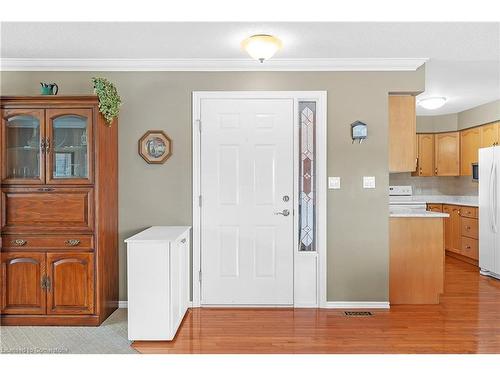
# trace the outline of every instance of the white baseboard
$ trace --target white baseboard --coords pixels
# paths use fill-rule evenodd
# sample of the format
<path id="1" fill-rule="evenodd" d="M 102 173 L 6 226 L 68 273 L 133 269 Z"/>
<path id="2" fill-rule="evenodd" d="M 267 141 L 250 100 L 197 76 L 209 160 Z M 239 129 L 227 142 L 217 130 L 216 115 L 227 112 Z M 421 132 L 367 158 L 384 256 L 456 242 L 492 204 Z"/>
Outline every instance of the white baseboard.
<path id="1" fill-rule="evenodd" d="M 118 308 L 127 308 L 128 306 L 128 301 L 126 300 L 122 300 L 124 301 L 118 301 Z M 189 307 L 192 307 L 192 301 L 189 302 Z"/>
<path id="2" fill-rule="evenodd" d="M 326 305 L 322 308 L 333 309 L 390 309 L 390 303 L 386 301 L 332 301 L 330 302 L 326 302 Z M 125 300 L 118 302 L 118 308 L 127 308 L 129 302 Z M 296 305 L 292 307 L 301 308 L 317 308 L 309 305 Z M 218 306 L 221 307 L 236 307 L 234 306 Z M 190 301 L 190 306 L 192 306 L 192 301 Z M 276 307 L 278 306 L 266 306 L 269 307 Z M 267 307 L 265 306 L 258 306 L 261 307 Z M 280 307 L 284 306 L 279 306 Z"/>
<path id="3" fill-rule="evenodd" d="M 387 301 L 331 301 L 327 302 L 324 308 L 333 309 L 390 309 L 390 303 Z"/>

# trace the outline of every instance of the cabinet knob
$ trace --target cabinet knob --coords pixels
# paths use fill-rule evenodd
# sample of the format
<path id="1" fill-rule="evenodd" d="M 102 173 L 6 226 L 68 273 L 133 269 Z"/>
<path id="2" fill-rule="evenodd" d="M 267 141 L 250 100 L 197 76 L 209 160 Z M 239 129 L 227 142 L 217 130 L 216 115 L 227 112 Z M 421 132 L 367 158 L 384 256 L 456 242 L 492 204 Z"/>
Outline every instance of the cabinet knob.
<path id="1" fill-rule="evenodd" d="M 472 246 L 468 245 L 467 244 L 466 249 L 471 249 L 471 247 Z"/>
<path id="2" fill-rule="evenodd" d="M 180 241 L 182 243 L 186 243 L 186 238 L 185 238 Z"/>
<path id="3" fill-rule="evenodd" d="M 17 240 L 13 240 L 11 243 L 16 246 L 22 246 L 26 245 L 28 241 L 27 241 L 23 239 L 15 239 Z"/>

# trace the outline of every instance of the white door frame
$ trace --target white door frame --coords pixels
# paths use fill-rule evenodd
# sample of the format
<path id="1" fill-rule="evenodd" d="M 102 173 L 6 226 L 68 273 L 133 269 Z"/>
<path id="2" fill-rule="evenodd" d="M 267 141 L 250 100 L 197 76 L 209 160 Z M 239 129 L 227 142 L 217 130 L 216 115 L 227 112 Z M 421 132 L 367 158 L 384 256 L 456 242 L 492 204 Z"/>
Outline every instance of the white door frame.
<path id="1" fill-rule="evenodd" d="M 327 91 L 193 91 L 192 96 L 192 154 L 193 158 L 192 173 L 193 188 L 192 195 L 193 230 L 192 267 L 192 307 L 201 307 L 201 290 L 200 286 L 201 274 L 201 209 L 200 205 L 201 187 L 201 135 L 202 131 L 201 116 L 201 100 L 206 99 L 292 99 L 294 103 L 294 143 L 293 147 L 295 156 L 294 163 L 294 212 L 298 213 L 298 186 L 299 160 L 298 156 L 299 138 L 299 121 L 298 102 L 303 101 L 316 101 L 316 171 L 317 193 L 316 197 L 317 233 L 317 252 L 298 252 L 298 215 L 294 215 L 294 242 L 297 246 L 294 250 L 294 307 L 326 307 L 326 266 L 327 226 L 326 222 L 327 198 L 326 194 L 327 180 Z M 313 296 L 308 295 L 307 290 L 316 290 Z"/>

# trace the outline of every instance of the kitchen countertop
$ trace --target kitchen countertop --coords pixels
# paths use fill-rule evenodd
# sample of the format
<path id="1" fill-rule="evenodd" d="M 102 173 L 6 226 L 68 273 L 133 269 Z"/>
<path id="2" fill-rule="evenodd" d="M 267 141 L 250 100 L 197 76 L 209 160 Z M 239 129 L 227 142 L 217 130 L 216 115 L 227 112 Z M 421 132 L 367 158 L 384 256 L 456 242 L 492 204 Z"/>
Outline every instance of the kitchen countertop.
<path id="1" fill-rule="evenodd" d="M 450 215 L 446 213 L 427 211 L 424 209 L 416 209 L 401 207 L 396 207 L 392 206 L 390 209 L 390 218 L 404 218 L 408 217 L 410 218 L 414 217 L 427 218 L 446 218 Z"/>
<path id="2" fill-rule="evenodd" d="M 408 202 L 417 203 L 439 203 L 456 205 L 478 207 L 479 205 L 478 196 L 466 196 L 444 195 L 415 195 L 410 197 L 406 196 L 390 196 L 390 203 Z"/>

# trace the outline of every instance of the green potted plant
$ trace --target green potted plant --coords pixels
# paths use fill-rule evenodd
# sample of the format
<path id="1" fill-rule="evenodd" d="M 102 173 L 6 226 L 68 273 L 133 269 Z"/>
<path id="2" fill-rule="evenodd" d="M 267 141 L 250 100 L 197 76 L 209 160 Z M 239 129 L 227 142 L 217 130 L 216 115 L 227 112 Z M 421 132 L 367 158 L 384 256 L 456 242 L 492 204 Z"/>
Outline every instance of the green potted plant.
<path id="1" fill-rule="evenodd" d="M 93 77 L 92 80 L 94 86 L 94 90 L 99 100 L 99 110 L 102 114 L 108 124 L 111 125 L 112 121 L 118 116 L 120 107 L 122 103 L 120 97 L 114 84 L 104 78 L 98 77 Z"/>

